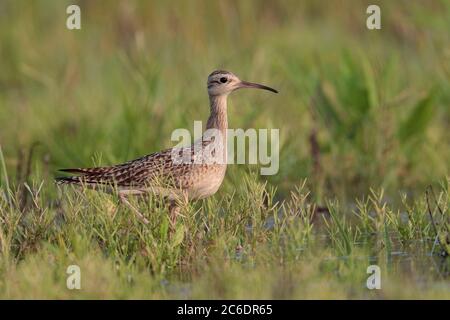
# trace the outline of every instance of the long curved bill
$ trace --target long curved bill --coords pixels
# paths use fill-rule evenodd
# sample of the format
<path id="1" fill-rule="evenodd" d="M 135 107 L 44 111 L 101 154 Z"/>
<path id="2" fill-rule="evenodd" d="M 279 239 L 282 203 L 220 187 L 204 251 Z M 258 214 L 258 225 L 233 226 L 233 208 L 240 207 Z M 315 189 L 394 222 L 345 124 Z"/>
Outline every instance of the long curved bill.
<path id="1" fill-rule="evenodd" d="M 260 84 L 244 81 L 242 81 L 238 84 L 237 89 L 244 88 L 253 88 L 267 90 L 276 93 L 278 93 L 278 91 L 270 87 Z"/>

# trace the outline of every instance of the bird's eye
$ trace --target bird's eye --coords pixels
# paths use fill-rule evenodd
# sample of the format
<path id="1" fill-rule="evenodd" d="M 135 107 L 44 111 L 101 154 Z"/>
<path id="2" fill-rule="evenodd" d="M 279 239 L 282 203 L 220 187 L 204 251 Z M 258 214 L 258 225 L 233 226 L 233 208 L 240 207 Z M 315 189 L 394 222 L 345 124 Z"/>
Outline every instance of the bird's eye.
<path id="1" fill-rule="evenodd" d="M 226 83 L 227 82 L 227 78 L 225 77 L 221 77 L 220 80 L 221 83 Z"/>

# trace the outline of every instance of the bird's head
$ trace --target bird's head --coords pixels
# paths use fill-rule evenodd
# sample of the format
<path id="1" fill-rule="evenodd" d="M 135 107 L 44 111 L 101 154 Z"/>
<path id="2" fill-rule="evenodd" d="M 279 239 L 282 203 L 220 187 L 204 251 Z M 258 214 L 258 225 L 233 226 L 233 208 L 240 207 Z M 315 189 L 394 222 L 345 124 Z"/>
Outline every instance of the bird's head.
<path id="1" fill-rule="evenodd" d="M 240 80 L 237 76 L 230 72 L 221 70 L 216 70 L 209 75 L 207 83 L 208 92 L 210 96 L 216 96 L 227 95 L 234 91 L 238 89 L 245 88 L 251 88 L 262 89 L 277 93 L 279 92 L 274 89 L 267 86 L 255 83 Z"/>

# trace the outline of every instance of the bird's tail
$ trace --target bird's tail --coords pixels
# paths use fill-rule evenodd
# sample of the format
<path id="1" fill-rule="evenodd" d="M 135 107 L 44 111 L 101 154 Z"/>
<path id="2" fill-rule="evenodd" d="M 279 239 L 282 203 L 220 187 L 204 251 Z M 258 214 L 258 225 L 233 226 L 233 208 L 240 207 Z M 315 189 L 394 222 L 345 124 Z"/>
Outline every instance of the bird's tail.
<path id="1" fill-rule="evenodd" d="M 79 168 L 65 169 L 61 169 L 58 171 L 71 173 L 75 174 L 79 174 L 79 175 L 64 177 L 56 177 L 55 182 L 59 185 L 66 185 L 70 184 L 81 185 L 98 185 L 113 184 L 113 182 L 105 178 L 102 174 L 110 168 L 104 167 L 99 167 L 97 168 Z"/>
<path id="2" fill-rule="evenodd" d="M 55 180 L 56 184 L 60 185 L 69 184 L 79 184 L 82 182 L 81 177 L 71 176 L 69 177 L 56 177 Z"/>
<path id="3" fill-rule="evenodd" d="M 69 169 L 59 169 L 58 171 L 71 173 L 75 174 L 79 174 L 80 176 L 59 177 L 55 177 L 55 181 L 58 185 L 73 184 L 79 184 L 83 183 L 84 180 L 85 182 L 85 176 L 93 171 L 89 168 L 83 169 L 85 168 L 71 168 Z"/>

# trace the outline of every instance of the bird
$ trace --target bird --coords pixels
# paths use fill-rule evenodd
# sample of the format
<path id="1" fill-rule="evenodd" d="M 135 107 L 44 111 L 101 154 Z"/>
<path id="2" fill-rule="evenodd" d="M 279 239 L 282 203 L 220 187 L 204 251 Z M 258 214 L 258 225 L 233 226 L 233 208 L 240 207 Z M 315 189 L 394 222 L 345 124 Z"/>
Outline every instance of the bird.
<path id="1" fill-rule="evenodd" d="M 227 108 L 227 101 L 229 94 L 239 89 L 247 88 L 262 89 L 277 93 L 278 91 L 270 87 L 260 84 L 241 80 L 231 72 L 223 70 L 215 70 L 207 77 L 207 88 L 210 105 L 210 114 L 204 131 L 201 138 L 186 147 L 176 147 L 153 153 L 144 156 L 121 164 L 99 167 L 62 169 L 58 171 L 75 174 L 67 177 L 57 177 L 55 182 L 59 185 L 71 185 L 84 186 L 109 192 L 117 192 L 120 202 L 130 208 L 144 224 L 150 223 L 148 219 L 134 206 L 129 201 L 129 197 L 139 195 L 154 195 L 162 197 L 168 206 L 170 226 L 175 227 L 180 210 L 180 198 L 188 201 L 202 199 L 213 195 L 217 192 L 224 179 L 227 167 L 227 132 L 228 127 Z"/>

